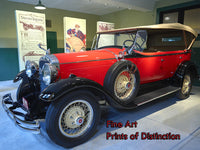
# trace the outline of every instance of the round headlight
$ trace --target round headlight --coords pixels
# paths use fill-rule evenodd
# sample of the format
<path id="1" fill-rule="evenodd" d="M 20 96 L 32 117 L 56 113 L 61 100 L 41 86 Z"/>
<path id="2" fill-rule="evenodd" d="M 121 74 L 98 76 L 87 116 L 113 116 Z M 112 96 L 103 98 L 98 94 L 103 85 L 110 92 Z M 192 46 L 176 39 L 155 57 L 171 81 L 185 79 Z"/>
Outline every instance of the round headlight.
<path id="1" fill-rule="evenodd" d="M 25 64 L 26 72 L 26 73 L 29 78 L 38 70 L 38 65 L 33 61 L 28 61 L 30 60 L 26 61 L 26 66 Z"/>
<path id="2" fill-rule="evenodd" d="M 48 85 L 56 79 L 57 74 L 57 70 L 56 66 L 53 65 L 48 63 L 45 63 L 42 69 L 42 79 L 45 84 Z"/>

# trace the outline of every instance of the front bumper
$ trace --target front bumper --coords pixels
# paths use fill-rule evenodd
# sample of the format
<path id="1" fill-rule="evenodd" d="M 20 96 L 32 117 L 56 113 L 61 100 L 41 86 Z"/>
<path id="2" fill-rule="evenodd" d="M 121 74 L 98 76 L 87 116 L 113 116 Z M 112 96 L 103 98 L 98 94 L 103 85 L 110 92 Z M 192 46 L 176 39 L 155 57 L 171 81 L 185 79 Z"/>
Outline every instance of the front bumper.
<path id="1" fill-rule="evenodd" d="M 9 117 L 13 122 L 14 120 L 15 125 L 21 129 L 28 131 L 31 131 L 32 133 L 39 134 L 40 132 L 40 120 L 28 121 L 21 119 L 20 120 L 20 116 L 21 118 L 25 118 L 25 113 L 23 113 L 23 109 L 21 105 L 16 102 L 13 102 L 13 98 L 12 100 L 11 95 L 10 93 L 5 95 L 4 94 L 2 101 L 2 105 L 4 109 L 7 113 Z"/>

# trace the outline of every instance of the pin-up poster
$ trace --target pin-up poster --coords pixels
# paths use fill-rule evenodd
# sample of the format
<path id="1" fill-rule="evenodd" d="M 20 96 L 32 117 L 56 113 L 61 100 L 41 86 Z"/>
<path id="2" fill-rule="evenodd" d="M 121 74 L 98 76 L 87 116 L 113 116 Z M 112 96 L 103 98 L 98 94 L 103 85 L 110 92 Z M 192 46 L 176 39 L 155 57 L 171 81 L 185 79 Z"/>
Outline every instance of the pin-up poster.
<path id="1" fill-rule="evenodd" d="M 114 45 L 114 35 L 110 34 L 103 34 L 105 35 L 101 35 L 101 38 L 98 43 L 98 47 L 102 47 L 106 45 Z M 97 32 L 106 31 L 114 29 L 114 23 L 113 23 L 98 21 L 97 24 Z"/>
<path id="2" fill-rule="evenodd" d="M 86 49 L 86 21 L 87 20 L 83 19 L 68 17 L 64 17 L 64 42 L 65 52 L 76 52 L 85 51 Z"/>
<path id="3" fill-rule="evenodd" d="M 39 42 L 40 43 L 46 45 L 46 29 L 45 18 L 45 14 L 22 11 L 16 10 L 15 13 L 16 17 L 17 33 L 18 47 L 19 67 L 20 71 L 24 69 L 26 60 L 36 61 L 36 63 L 38 63 L 41 56 L 45 55 L 45 52 L 38 47 Z"/>

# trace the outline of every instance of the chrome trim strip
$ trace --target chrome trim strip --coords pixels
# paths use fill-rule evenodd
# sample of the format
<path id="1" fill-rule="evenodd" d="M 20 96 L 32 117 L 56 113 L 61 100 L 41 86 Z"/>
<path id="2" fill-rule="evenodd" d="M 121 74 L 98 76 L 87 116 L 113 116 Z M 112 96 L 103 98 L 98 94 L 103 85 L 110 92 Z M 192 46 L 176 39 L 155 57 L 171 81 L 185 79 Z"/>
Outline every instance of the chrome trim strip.
<path id="1" fill-rule="evenodd" d="M 97 61 L 110 60 L 115 60 L 117 58 L 109 58 L 107 59 L 102 59 L 94 60 L 82 61 L 70 62 L 64 63 L 60 63 L 61 65 L 66 64 L 79 63 L 88 62 Z"/>

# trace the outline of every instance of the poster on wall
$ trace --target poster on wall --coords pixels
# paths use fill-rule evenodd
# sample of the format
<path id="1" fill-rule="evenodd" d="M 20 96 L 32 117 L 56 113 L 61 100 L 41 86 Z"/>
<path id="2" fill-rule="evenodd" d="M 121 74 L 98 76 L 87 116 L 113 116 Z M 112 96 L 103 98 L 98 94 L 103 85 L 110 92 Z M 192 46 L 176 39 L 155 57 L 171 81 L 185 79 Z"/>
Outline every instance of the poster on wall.
<path id="1" fill-rule="evenodd" d="M 69 17 L 64 17 L 64 42 L 65 52 L 67 53 L 72 52 L 76 52 L 85 51 L 86 49 L 86 19 L 82 19 Z"/>
<path id="2" fill-rule="evenodd" d="M 103 34 L 105 35 L 101 35 L 100 42 L 99 40 L 98 47 L 102 47 L 108 45 L 114 45 L 114 35 L 108 34 Z M 97 32 L 112 30 L 114 29 L 114 23 L 106 22 L 98 21 L 97 24 Z"/>
<path id="3" fill-rule="evenodd" d="M 16 10 L 15 13 L 16 19 L 17 33 L 18 47 L 19 67 L 20 71 L 24 69 L 25 69 L 25 64 L 26 60 L 29 60 L 34 61 L 37 63 L 38 63 L 41 56 L 45 55 L 45 51 L 41 50 L 38 46 L 39 43 L 46 45 L 46 29 L 45 18 L 45 14 L 29 12 L 25 11 Z M 45 48 L 46 50 L 46 46 L 42 46 Z"/>
<path id="4" fill-rule="evenodd" d="M 99 21 L 97 23 L 97 32 L 106 31 L 115 29 L 114 28 L 114 23 L 105 22 Z"/>

